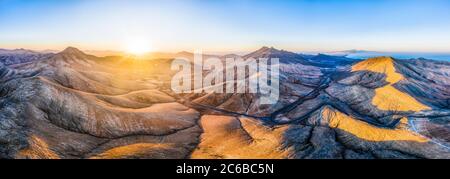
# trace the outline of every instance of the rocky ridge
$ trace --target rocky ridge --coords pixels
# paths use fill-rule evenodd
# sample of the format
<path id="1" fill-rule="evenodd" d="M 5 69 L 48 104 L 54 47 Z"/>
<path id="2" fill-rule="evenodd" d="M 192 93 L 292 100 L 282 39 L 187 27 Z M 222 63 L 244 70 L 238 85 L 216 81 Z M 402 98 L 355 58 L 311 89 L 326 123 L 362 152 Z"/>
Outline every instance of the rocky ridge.
<path id="1" fill-rule="evenodd" d="M 450 94 L 447 87 L 450 83 L 450 63 L 431 61 L 398 60 L 386 57 L 355 61 L 334 57 L 321 56 L 307 59 L 294 53 L 265 47 L 245 57 L 261 57 L 280 58 L 281 66 L 280 78 L 281 82 L 279 103 L 272 105 L 261 105 L 258 101 L 258 96 L 253 94 L 174 94 L 170 89 L 170 79 L 173 74 L 170 70 L 171 59 L 144 60 L 116 57 L 100 58 L 85 54 L 75 48 L 69 48 L 48 58 L 14 66 L 0 65 L 0 158 L 346 158 L 450 158 L 449 142 Z"/>

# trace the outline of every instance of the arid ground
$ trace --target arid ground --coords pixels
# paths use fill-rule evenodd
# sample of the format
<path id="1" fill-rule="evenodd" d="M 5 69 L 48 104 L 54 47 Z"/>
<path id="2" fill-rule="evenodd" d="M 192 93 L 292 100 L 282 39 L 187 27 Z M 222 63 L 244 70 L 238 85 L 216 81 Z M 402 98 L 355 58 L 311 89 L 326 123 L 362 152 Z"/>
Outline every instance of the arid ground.
<path id="1" fill-rule="evenodd" d="M 424 59 L 394 59 L 390 57 L 380 57 L 368 59 L 351 59 L 337 56 L 319 55 L 310 56 L 264 47 L 243 57 L 245 58 L 280 58 L 280 98 L 277 104 L 269 105 L 261 104 L 257 94 L 176 94 L 171 90 L 170 81 L 174 72 L 170 68 L 173 57 L 168 56 L 155 59 L 140 60 L 129 57 L 95 57 L 84 53 L 75 48 L 69 48 L 57 54 L 10 54 L 1 56 L 0 77 L 0 158 L 109 158 L 144 158 L 161 159 L 202 158 L 225 159 L 233 158 L 316 159 L 333 159 L 450 158 L 450 63 Z M 186 52 L 172 55 L 189 57 L 193 55 Z M 222 59 L 227 56 L 217 56 Z"/>

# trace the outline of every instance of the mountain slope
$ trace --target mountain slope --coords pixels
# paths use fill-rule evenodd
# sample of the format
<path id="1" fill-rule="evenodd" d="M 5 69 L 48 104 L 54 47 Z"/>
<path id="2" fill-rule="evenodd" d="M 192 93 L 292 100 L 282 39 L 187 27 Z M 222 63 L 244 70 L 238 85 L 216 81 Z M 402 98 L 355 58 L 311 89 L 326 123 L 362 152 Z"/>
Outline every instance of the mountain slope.
<path id="1" fill-rule="evenodd" d="M 394 87 L 392 85 L 404 79 L 403 75 L 396 72 L 394 65 L 394 60 L 389 57 L 382 57 L 378 58 L 372 58 L 357 64 L 352 67 L 352 71 L 369 71 L 383 74 L 386 76 L 386 80 L 389 84 L 383 87 L 375 89 L 375 95 L 373 98 L 372 103 L 380 109 L 384 110 L 401 111 L 409 111 L 407 110 L 415 111 L 419 111 L 426 110 L 430 109 L 430 108 L 422 104 L 412 97 L 407 94 L 402 92 L 398 90 Z"/>
<path id="2" fill-rule="evenodd" d="M 137 60 L 130 57 L 113 57 L 101 58 L 85 54 L 76 48 L 69 48 L 48 58 L 12 67 L 0 66 L 0 158 L 346 158 L 450 158 L 449 142 L 448 137 L 449 132 L 450 110 L 448 106 L 450 78 L 450 64 L 432 61 L 406 61 L 383 57 L 352 63 L 330 70 L 325 59 L 315 61 L 323 65 L 303 64 L 309 59 L 300 58 L 294 53 L 268 48 L 264 48 L 250 55 L 257 57 L 280 57 L 280 99 L 276 105 L 261 105 L 257 94 L 217 94 L 213 93 L 193 94 L 174 94 L 170 87 L 170 79 L 175 72 L 170 70 L 172 59 Z"/>
<path id="3" fill-rule="evenodd" d="M 29 50 L 23 49 L 8 50 L 4 49 L 0 49 L 0 63 L 2 63 L 5 65 L 12 65 L 24 63 L 45 59 L 50 57 L 54 54 L 50 53 L 41 53 Z"/>

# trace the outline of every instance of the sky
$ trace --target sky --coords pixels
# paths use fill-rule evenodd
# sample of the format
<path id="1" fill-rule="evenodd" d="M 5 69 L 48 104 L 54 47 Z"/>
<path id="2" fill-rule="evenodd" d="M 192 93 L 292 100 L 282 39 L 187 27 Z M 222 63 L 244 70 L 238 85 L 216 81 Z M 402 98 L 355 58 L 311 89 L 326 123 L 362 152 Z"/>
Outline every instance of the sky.
<path id="1" fill-rule="evenodd" d="M 87 50 L 125 50 L 134 44 L 144 44 L 153 51 L 188 51 L 201 50 L 211 52 L 224 52 L 251 51 L 264 46 L 271 46 L 282 49 L 300 52 L 327 52 L 354 49 L 397 52 L 450 52 L 450 1 L 446 0 L 247 0 L 80 0 L 0 0 L 0 48 L 25 48 L 37 50 L 53 49 L 60 50 L 68 46 L 73 46 Z"/>

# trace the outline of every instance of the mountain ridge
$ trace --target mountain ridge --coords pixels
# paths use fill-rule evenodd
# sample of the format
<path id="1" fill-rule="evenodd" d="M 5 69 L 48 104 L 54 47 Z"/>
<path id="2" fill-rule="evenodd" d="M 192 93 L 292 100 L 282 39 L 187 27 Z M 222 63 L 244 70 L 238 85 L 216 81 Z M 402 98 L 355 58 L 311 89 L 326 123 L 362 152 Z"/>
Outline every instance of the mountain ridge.
<path id="1" fill-rule="evenodd" d="M 332 57 L 321 55 L 312 64 L 311 59 L 300 59 L 310 65 L 297 63 L 297 54 L 266 47 L 255 51 L 254 56 L 276 56 L 280 58 L 280 94 L 278 103 L 270 105 L 260 104 L 259 94 L 241 93 L 224 94 L 220 93 L 178 94 L 171 91 L 170 81 L 175 72 L 170 69 L 172 59 L 160 60 L 137 60 L 130 58 L 112 58 L 107 60 L 90 56 L 77 49 L 69 48 L 46 60 L 30 61 L 28 65 L 17 65 L 14 69 L 0 68 L 0 146 L 0 158 L 207 158 L 279 158 L 312 159 L 403 158 L 450 158 L 450 142 L 446 139 L 447 125 L 450 118 L 450 107 L 447 103 L 450 93 L 447 87 L 450 83 L 450 64 L 431 61 L 409 61 L 385 57 L 381 59 L 369 59 L 336 67 L 321 63 L 333 62 L 343 57 Z M 430 108 L 416 108 L 411 99 Z M 401 105 L 382 105 L 380 101 Z M 389 99 L 375 100 L 387 95 Z"/>

